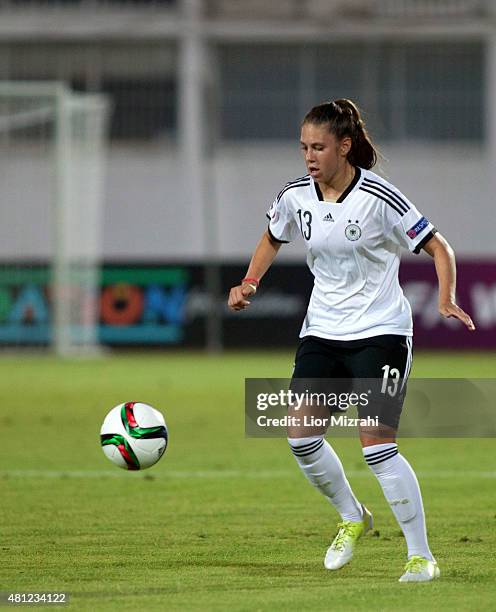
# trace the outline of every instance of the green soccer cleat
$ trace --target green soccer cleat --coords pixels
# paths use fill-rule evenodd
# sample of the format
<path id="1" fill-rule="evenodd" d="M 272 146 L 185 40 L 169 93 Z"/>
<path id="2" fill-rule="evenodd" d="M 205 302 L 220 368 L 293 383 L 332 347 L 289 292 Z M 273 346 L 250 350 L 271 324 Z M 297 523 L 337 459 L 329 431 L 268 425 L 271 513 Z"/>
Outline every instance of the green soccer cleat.
<path id="1" fill-rule="evenodd" d="M 399 582 L 424 582 L 433 580 L 440 577 L 440 571 L 437 562 L 429 560 L 419 556 L 412 556 L 405 566 L 405 573 L 399 578 Z"/>
<path id="2" fill-rule="evenodd" d="M 360 537 L 372 528 L 373 524 L 372 514 L 362 504 L 362 521 L 358 522 L 344 521 L 338 524 L 338 532 L 331 545 L 328 549 L 325 557 L 324 564 L 325 568 L 329 570 L 338 570 L 351 560 L 356 543 Z"/>

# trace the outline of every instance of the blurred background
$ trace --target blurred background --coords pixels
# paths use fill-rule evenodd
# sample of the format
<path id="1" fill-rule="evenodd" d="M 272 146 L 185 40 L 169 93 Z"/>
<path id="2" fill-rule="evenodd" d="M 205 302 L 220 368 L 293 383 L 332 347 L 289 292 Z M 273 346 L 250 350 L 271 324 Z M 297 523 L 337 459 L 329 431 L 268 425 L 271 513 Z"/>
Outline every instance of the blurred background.
<path id="1" fill-rule="evenodd" d="M 283 248 L 248 312 L 232 315 L 225 306 L 228 289 L 244 275 L 250 256 L 266 225 L 265 213 L 283 184 L 305 173 L 299 150 L 299 124 L 309 107 L 326 100 L 346 96 L 356 101 L 384 157 L 378 171 L 401 189 L 450 241 L 458 255 L 460 305 L 471 313 L 479 329 L 475 335 L 438 316 L 435 270 L 427 255 L 405 255 L 401 273 L 404 288 L 414 310 L 417 348 L 496 348 L 496 259 L 494 197 L 496 190 L 496 2 L 489 0 L 106 0 L 0 0 L 0 345 L 4 347 L 51 347 L 61 354 L 94 351 L 101 347 L 194 347 L 217 351 L 225 347 L 294 347 L 313 281 L 306 268 L 302 241 Z"/>

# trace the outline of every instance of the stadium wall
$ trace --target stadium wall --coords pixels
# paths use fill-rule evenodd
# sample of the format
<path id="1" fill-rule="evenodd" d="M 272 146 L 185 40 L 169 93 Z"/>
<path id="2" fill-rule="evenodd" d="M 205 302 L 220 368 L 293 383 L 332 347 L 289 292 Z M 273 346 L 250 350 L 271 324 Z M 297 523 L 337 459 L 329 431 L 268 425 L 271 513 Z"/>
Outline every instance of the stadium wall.
<path id="1" fill-rule="evenodd" d="M 220 288 L 218 297 L 210 294 L 206 288 L 205 267 L 200 264 L 148 264 L 130 261 L 126 264 L 108 264 L 103 267 L 98 302 L 99 309 L 98 338 L 102 344 L 117 347 L 204 347 L 208 342 L 208 314 L 214 308 L 219 317 L 217 342 L 226 347 L 294 347 L 304 317 L 313 280 L 305 264 L 280 264 L 271 268 L 250 308 L 239 314 L 227 309 L 226 298 L 229 288 L 239 281 L 245 269 L 245 264 L 224 264 L 219 266 Z M 406 262 L 401 266 L 400 281 L 412 307 L 416 348 L 477 349 L 492 349 L 496 344 L 496 276 L 494 264 L 486 262 L 461 263 L 459 269 L 458 303 L 472 314 L 478 328 L 476 333 L 469 332 L 456 320 L 442 318 L 437 311 L 438 290 L 433 262 L 419 263 Z M 36 264 L 3 268 L 0 272 L 0 346 L 47 346 L 52 339 L 53 295 L 50 286 L 49 266 Z M 89 307 L 93 300 L 85 298 L 82 288 L 76 285 L 71 288 L 72 296 Z M 78 337 L 78 327 L 74 325 L 73 334 Z"/>
<path id="2" fill-rule="evenodd" d="M 223 147 L 208 165 L 212 189 L 207 195 L 210 210 L 208 216 L 196 209 L 188 193 L 188 168 L 181 168 L 175 149 L 167 148 L 152 151 L 148 148 L 113 147 L 108 163 L 107 192 L 105 209 L 104 258 L 115 262 L 132 260 L 187 261 L 203 260 L 207 255 L 204 244 L 206 224 L 214 224 L 218 242 L 214 256 L 224 260 L 247 260 L 265 226 L 265 213 L 275 195 L 286 181 L 302 175 L 304 171 L 296 139 L 293 147 L 269 145 L 251 145 Z M 413 147 L 384 147 L 383 152 L 388 161 L 383 163 L 383 174 L 401 189 L 452 243 L 459 257 L 496 258 L 494 236 L 493 171 L 482 147 L 457 145 Z M 0 259 L 7 260 L 15 253 L 22 253 L 25 260 L 47 259 L 51 253 L 49 189 L 42 160 L 30 159 L 24 151 L 22 156 L 11 155 L 2 169 L 6 178 L 1 187 L 3 227 L 13 228 L 0 240 Z M 305 246 L 297 240 L 293 246 L 281 250 L 280 260 L 301 262 Z M 31 205 L 33 188 L 37 195 L 35 208 Z"/>

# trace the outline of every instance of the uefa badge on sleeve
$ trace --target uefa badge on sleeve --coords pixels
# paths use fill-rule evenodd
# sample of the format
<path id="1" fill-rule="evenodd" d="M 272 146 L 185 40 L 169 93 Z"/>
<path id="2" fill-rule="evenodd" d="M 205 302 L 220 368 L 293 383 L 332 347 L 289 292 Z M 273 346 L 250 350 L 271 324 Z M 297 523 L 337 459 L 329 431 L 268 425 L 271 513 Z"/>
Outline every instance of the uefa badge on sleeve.
<path id="1" fill-rule="evenodd" d="M 413 240 L 419 234 L 428 226 L 429 222 L 425 217 L 422 217 L 417 223 L 406 232 L 409 238 Z"/>

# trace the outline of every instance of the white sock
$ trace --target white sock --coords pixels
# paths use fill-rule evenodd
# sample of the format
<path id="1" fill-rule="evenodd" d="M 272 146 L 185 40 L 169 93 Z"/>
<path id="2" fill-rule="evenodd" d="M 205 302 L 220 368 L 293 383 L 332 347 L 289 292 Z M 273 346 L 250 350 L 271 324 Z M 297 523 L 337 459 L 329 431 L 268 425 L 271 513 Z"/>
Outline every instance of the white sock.
<path id="1" fill-rule="evenodd" d="M 386 443 L 363 448 L 365 460 L 376 476 L 383 490 L 385 496 L 402 530 L 406 540 L 408 549 L 408 558 L 417 555 L 430 560 L 434 560 L 427 541 L 425 518 L 420 488 L 413 469 L 404 457 L 398 453 L 397 443 Z"/>
<path id="2" fill-rule="evenodd" d="M 360 504 L 354 495 L 344 473 L 343 467 L 339 458 L 329 444 L 321 437 L 309 437 L 305 438 L 288 438 L 289 444 L 298 464 L 307 478 L 328 500 L 336 509 L 343 519 L 358 522 L 362 520 L 362 512 Z"/>

